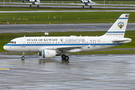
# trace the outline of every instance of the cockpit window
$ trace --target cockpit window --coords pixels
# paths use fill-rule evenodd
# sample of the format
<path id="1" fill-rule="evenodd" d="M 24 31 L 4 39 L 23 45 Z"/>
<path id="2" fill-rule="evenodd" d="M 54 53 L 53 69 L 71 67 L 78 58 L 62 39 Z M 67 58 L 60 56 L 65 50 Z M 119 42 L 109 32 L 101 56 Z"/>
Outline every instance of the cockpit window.
<path id="1" fill-rule="evenodd" d="M 11 41 L 8 43 L 12 44 L 16 44 L 16 41 Z"/>

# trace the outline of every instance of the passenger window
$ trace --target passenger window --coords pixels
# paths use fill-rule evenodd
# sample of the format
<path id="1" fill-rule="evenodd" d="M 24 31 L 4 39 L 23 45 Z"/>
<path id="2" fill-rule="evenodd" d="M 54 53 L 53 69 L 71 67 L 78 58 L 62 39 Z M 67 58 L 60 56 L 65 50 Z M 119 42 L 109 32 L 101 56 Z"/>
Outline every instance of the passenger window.
<path id="1" fill-rule="evenodd" d="M 16 44 L 16 41 L 11 41 L 8 43 L 12 44 Z"/>

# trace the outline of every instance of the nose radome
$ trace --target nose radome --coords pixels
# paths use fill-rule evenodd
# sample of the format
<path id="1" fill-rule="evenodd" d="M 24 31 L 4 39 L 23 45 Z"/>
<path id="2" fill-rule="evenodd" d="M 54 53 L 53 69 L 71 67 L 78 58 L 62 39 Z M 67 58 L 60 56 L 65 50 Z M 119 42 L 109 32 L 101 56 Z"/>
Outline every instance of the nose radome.
<path id="1" fill-rule="evenodd" d="M 8 51 L 8 47 L 7 46 L 3 46 L 3 49 Z"/>
<path id="2" fill-rule="evenodd" d="M 6 50 L 6 46 L 3 46 L 3 49 Z"/>

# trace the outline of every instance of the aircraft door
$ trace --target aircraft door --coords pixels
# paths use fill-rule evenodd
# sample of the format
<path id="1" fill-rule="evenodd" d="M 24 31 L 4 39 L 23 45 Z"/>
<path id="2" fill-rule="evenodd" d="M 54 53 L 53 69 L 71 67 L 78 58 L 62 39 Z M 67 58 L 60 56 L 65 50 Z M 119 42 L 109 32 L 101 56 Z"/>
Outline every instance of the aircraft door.
<path id="1" fill-rule="evenodd" d="M 26 43 L 25 38 L 22 38 L 21 42 L 21 46 L 22 48 L 26 46 Z"/>

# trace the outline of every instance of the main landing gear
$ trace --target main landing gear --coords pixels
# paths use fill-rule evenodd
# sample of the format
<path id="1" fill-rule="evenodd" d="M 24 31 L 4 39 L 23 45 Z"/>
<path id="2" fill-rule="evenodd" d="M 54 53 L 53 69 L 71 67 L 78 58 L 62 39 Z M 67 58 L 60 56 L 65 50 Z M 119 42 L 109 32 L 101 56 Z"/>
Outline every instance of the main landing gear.
<path id="1" fill-rule="evenodd" d="M 62 56 L 61 54 L 62 62 L 63 63 L 69 63 L 69 57 L 67 55 L 63 54 Z"/>
<path id="2" fill-rule="evenodd" d="M 64 54 L 62 55 L 61 56 L 63 60 L 69 60 L 69 57 Z"/>

